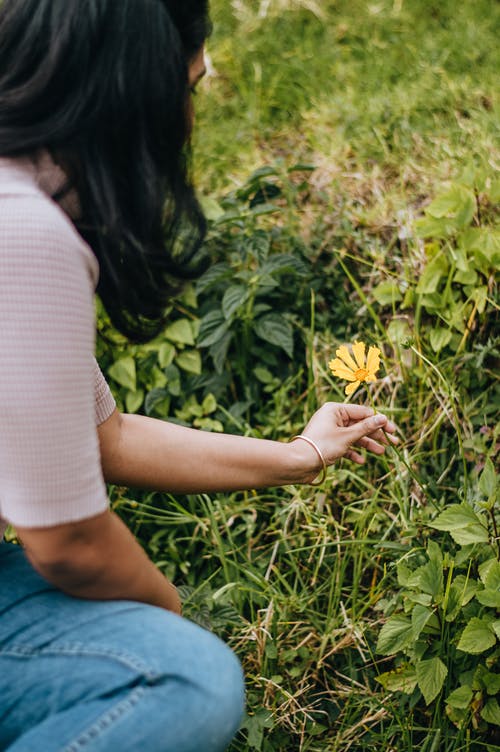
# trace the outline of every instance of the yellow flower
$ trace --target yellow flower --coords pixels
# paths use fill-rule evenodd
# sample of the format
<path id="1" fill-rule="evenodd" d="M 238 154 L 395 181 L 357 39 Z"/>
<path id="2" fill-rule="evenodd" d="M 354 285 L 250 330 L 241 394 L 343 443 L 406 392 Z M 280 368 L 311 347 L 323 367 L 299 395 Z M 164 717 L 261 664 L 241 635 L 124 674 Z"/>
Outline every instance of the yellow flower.
<path id="1" fill-rule="evenodd" d="M 376 382 L 376 374 L 380 367 L 380 350 L 376 347 L 370 345 L 366 359 L 365 357 L 365 344 L 361 342 L 355 342 L 352 346 L 352 356 L 350 353 L 348 347 L 344 345 L 340 347 L 336 351 L 337 358 L 330 361 L 328 365 L 334 376 L 348 380 L 350 383 L 346 386 L 345 391 L 346 395 L 352 395 L 362 382 Z"/>

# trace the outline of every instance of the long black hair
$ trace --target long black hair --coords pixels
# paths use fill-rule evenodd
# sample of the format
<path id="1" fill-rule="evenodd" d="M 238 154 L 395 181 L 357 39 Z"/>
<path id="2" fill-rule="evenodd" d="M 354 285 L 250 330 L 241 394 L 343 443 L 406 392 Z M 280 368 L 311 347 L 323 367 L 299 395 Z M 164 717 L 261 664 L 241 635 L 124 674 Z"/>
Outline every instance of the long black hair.
<path id="1" fill-rule="evenodd" d="M 97 290 L 116 328 L 133 341 L 144 341 L 156 335 L 163 325 L 165 307 L 180 281 L 197 275 L 199 251 L 205 234 L 205 222 L 188 175 L 189 108 L 188 65 L 209 34 L 208 0 L 0 0 L 0 156 L 35 155 L 45 148 L 68 175 L 68 187 L 77 189 L 82 215 L 74 224 L 91 246 L 100 263 L 100 277 Z"/>

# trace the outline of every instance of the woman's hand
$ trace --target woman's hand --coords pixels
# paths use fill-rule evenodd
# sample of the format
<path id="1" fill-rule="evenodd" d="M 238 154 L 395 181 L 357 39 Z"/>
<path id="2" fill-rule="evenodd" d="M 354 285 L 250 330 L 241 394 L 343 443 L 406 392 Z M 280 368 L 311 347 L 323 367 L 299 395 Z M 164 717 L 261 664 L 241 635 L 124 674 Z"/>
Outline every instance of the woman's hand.
<path id="1" fill-rule="evenodd" d="M 327 465 L 331 465 L 340 458 L 344 457 L 362 465 L 365 461 L 364 456 L 356 450 L 361 448 L 378 455 L 384 454 L 384 446 L 390 442 L 397 443 L 397 439 L 394 435 L 397 426 L 380 413 L 375 414 L 372 408 L 360 405 L 328 402 L 323 405 L 313 416 L 301 434 L 313 440 L 320 450 Z M 321 470 L 321 463 L 314 449 L 304 441 L 294 441 L 295 451 L 300 452 L 302 461 L 307 468 L 306 474 L 307 478 L 306 482 L 313 480 L 312 472 L 316 474 Z"/>

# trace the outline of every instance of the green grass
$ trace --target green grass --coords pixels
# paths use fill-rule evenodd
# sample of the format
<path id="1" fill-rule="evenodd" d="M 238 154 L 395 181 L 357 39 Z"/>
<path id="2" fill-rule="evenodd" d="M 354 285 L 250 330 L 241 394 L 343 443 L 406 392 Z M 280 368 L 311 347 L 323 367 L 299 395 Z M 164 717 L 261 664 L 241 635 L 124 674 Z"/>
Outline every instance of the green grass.
<path id="1" fill-rule="evenodd" d="M 199 89 L 193 165 L 201 193 L 234 210 L 237 217 L 212 226 L 210 248 L 215 261 L 226 260 L 237 273 L 261 274 L 262 261 L 250 242 L 268 238 L 272 253 L 293 253 L 308 268 L 304 276 L 280 278 L 280 288 L 262 288 L 260 297 L 293 322 L 295 347 L 293 359 L 252 338 L 254 308 L 238 313 L 232 325 L 245 335 L 248 348 L 230 349 L 220 376 L 202 347 L 203 373 L 167 394 L 174 372 L 152 377 L 151 353 L 131 349 L 137 363 L 138 386 L 164 388 L 171 416 L 187 394 L 214 394 L 218 411 L 211 413 L 230 431 L 283 439 L 299 431 L 315 407 L 328 399 L 344 400 L 343 386 L 328 374 L 326 364 L 338 344 L 360 337 L 384 348 L 384 373 L 371 392 L 377 406 L 399 422 L 404 439 L 399 456 L 390 452 L 385 460 L 370 459 L 361 470 L 341 461 L 320 489 L 303 487 L 225 495 L 174 498 L 156 494 L 131 497 L 124 489 L 114 489 L 113 501 L 159 566 L 182 586 L 186 615 L 219 632 L 241 656 L 247 677 L 248 717 L 231 750 L 273 752 L 389 752 L 489 752 L 500 749 L 498 726 L 482 721 L 479 706 L 461 730 L 447 718 L 444 699 L 455 686 L 456 633 L 440 648 L 450 672 L 439 698 L 427 707 L 419 695 L 384 690 L 375 678 L 395 665 L 394 658 L 375 653 L 377 639 L 388 615 L 400 609 L 403 597 L 395 566 L 399 559 L 424 563 L 428 540 L 436 540 L 450 558 L 461 553 L 449 536 L 428 527 L 438 510 L 466 498 L 477 510 L 485 503 L 480 478 L 487 456 L 494 461 L 498 448 L 498 305 L 494 270 L 478 270 L 471 288 L 451 281 L 456 268 L 443 270 L 437 299 L 418 291 L 418 282 L 434 256 L 458 253 L 461 231 L 445 238 L 417 237 L 414 222 L 447 181 L 478 185 L 473 223 L 491 233 L 499 214 L 493 198 L 498 177 L 498 91 L 500 6 L 492 0 L 371 0 L 318 0 L 213 0 L 214 34 L 209 46 L 214 72 Z M 216 306 L 224 286 L 174 306 L 174 316 L 197 320 Z M 271 216 L 254 216 L 248 202 L 260 185 L 280 187 Z M 452 341 L 436 352 L 429 334 L 438 327 L 453 330 Z M 273 165 L 276 173 L 248 187 L 249 175 L 261 165 Z M 482 286 L 487 300 L 480 312 L 469 297 Z M 453 329 L 452 316 L 469 318 L 472 331 Z M 286 172 L 298 162 L 315 165 L 315 171 Z M 487 656 L 497 674 L 500 655 L 493 650 Z M 103 349 L 100 361 L 108 367 L 112 355 Z"/>

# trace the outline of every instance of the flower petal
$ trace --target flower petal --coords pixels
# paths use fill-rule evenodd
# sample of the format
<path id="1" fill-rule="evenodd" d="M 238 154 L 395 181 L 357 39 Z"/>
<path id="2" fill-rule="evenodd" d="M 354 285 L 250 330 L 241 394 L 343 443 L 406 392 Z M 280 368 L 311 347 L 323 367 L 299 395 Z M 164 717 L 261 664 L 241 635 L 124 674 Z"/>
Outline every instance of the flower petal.
<path id="1" fill-rule="evenodd" d="M 357 364 L 360 369 L 365 367 L 365 344 L 362 342 L 355 342 L 352 346 L 352 350 Z"/>
<path id="2" fill-rule="evenodd" d="M 342 359 L 349 367 L 356 371 L 358 367 L 355 361 L 352 357 L 347 346 L 343 345 L 336 350 L 337 357 Z"/>
<path id="3" fill-rule="evenodd" d="M 379 348 L 370 345 L 368 352 L 366 365 L 366 369 L 370 372 L 371 375 L 375 376 L 380 367 L 380 352 Z"/>
<path id="4" fill-rule="evenodd" d="M 345 389 L 345 394 L 349 396 L 353 394 L 359 386 L 361 382 L 357 381 L 347 385 Z"/>
<path id="5" fill-rule="evenodd" d="M 328 365 L 334 376 L 352 381 L 357 380 L 354 374 L 339 358 L 334 360 L 330 361 Z"/>

